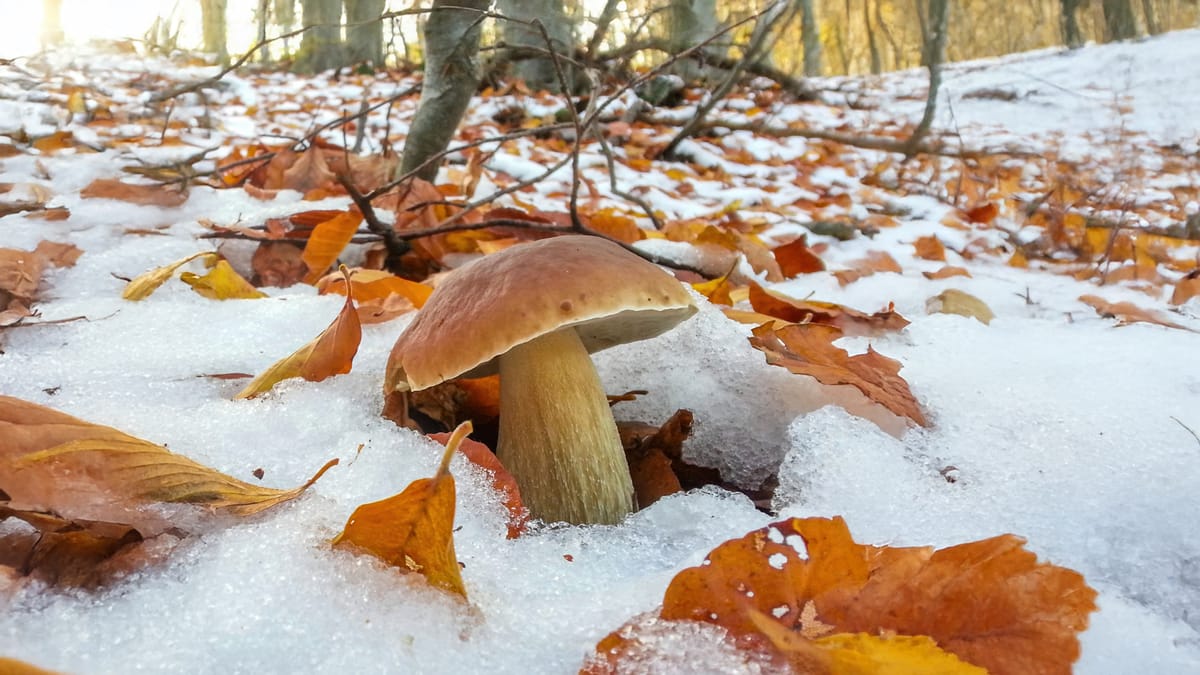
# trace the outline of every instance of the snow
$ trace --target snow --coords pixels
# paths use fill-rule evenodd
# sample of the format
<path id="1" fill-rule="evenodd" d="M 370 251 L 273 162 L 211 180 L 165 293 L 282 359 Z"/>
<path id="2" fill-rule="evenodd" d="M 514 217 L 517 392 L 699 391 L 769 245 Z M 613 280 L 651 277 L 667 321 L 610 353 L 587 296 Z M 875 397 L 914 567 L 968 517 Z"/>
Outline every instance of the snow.
<path id="1" fill-rule="evenodd" d="M 948 261 L 969 266 L 973 277 L 931 281 L 920 275 L 941 265 L 913 259 L 911 242 L 932 233 L 956 250 L 980 234 L 941 227 L 948 206 L 926 195 L 896 197 L 903 226 L 831 246 L 823 256 L 834 270 L 874 249 L 892 252 L 906 272 L 870 276 L 844 287 L 826 275 L 777 283 L 780 292 L 874 311 L 890 302 L 913 323 L 898 335 L 842 341 L 853 352 L 871 346 L 904 364 L 902 374 L 934 422 L 930 430 L 911 429 L 852 390 L 832 392 L 851 412 L 824 404 L 831 391 L 767 363 L 746 341 L 749 330 L 708 307 L 674 332 L 596 355 L 597 366 L 610 393 L 646 388 L 650 394 L 614 408 L 619 418 L 659 424 L 680 407 L 697 415 L 688 457 L 751 487 L 780 467 L 774 517 L 762 514 L 742 495 L 709 488 L 666 498 L 617 526 L 543 526 L 516 540 L 505 540 L 505 515 L 485 476 L 460 459 L 451 464 L 459 486 L 455 542 L 471 604 L 467 609 L 420 580 L 328 546 L 356 505 L 392 495 L 436 468 L 440 446 L 380 418 L 382 373 L 390 346 L 410 319 L 366 327 L 353 372 L 319 383 L 290 380 L 260 400 L 231 401 L 242 384 L 198 375 L 259 371 L 322 331 L 342 304 L 307 287 L 268 290 L 268 300 L 213 302 L 172 281 L 141 304 L 121 301 L 119 279 L 214 246 L 196 220 L 251 223 L 309 208 L 338 208 L 346 201 L 302 202 L 294 192 L 263 203 L 242 193 L 197 187 L 177 210 L 78 197 L 95 177 L 116 177 L 130 158 L 115 151 L 0 159 L 0 182 L 43 184 L 72 215 L 66 222 L 45 222 L 21 213 L 0 218 L 0 246 L 32 249 L 42 238 L 75 243 L 86 251 L 74 268 L 48 271 L 38 308 L 46 321 L 84 315 L 90 320 L 7 330 L 0 359 L 0 391 L 146 438 L 247 481 L 261 467 L 266 485 L 292 488 L 334 456 L 342 461 L 298 500 L 249 520 L 213 523 L 173 551 L 166 562 L 95 594 L 26 589 L 0 612 L 0 653 L 69 673 L 444 672 L 563 673 L 575 670 L 601 637 L 658 604 L 669 580 L 718 544 L 785 516 L 843 515 L 859 542 L 945 546 L 1013 531 L 1044 559 L 1081 571 L 1100 593 L 1077 672 L 1099 675 L 1200 672 L 1200 541 L 1194 536 L 1200 496 L 1200 385 L 1195 333 L 1144 325 L 1117 328 L 1076 299 L 1086 292 L 1166 311 L 1164 298 L 982 259 Z M 1200 32 L 1190 30 L 1136 43 L 1022 55 L 951 67 L 939 124 L 971 143 L 1054 147 L 1104 158 L 1147 139 L 1196 150 Z M 735 201 L 792 224 L 812 220 L 807 212 L 775 213 L 781 198 L 760 188 L 775 179 L 792 199 L 809 199 L 783 168 L 736 164 L 721 149 L 743 148 L 757 158 L 806 158 L 807 144 L 794 139 L 774 145 L 731 133 L 721 140 L 687 141 L 687 152 L 742 182 L 726 189 L 695 178 L 696 194 L 677 196 L 678 181 L 657 170 L 641 175 L 618 166 L 618 179 L 674 219 L 716 214 Z M 301 135 L 325 116 L 262 107 L 283 96 L 348 97 L 338 105 L 353 111 L 366 90 L 384 98 L 407 85 L 383 80 L 326 88 L 275 75 L 240 78 L 219 96 L 259 106 L 258 113 L 219 119 L 204 148 L 268 132 Z M 828 126 L 882 123 L 882 115 L 919 116 L 919 102 L 897 94 L 924 87 L 921 73 L 862 81 L 854 95 L 888 103 L 868 112 L 793 105 L 778 116 Z M 64 120 L 43 92 L 22 93 L 21 76 L 0 72 L 0 129 L 47 133 Z M 102 83 L 106 73 L 158 73 L 186 82 L 212 72 L 100 53 L 55 58 Z M 712 672 L 737 672 L 736 661 L 704 625 L 689 637 L 664 632 L 660 647 Z M 542 149 L 494 155 L 476 196 L 546 168 Z M 957 315 L 925 314 L 925 300 L 950 287 L 985 300 L 997 316 L 989 327 Z M 842 167 L 813 166 L 809 185 L 860 189 L 860 177 L 883 155 L 862 152 Z M 520 194 L 539 208 L 562 210 L 569 168 L 555 174 L 558 185 Z M 610 199 L 603 164 L 589 148 L 587 176 Z M 467 123 L 489 125 L 498 103 L 484 98 Z M 187 98 L 174 115 L 198 125 L 202 104 Z M 1016 102 L 966 96 L 988 87 L 1013 90 Z M 1195 300 L 1171 319 L 1200 329 Z M 557 106 L 525 98 L 533 116 L 553 114 Z M 680 244 L 647 239 L 645 248 L 676 254 Z M 128 236 L 126 228 L 158 227 L 168 236 Z M 393 132 L 406 128 L 412 107 L 399 106 Z M 657 661 L 650 672 L 679 672 L 680 664 Z M 1181 179 L 1175 174 L 1143 187 L 1149 192 Z M 113 100 L 137 100 L 114 84 Z"/>

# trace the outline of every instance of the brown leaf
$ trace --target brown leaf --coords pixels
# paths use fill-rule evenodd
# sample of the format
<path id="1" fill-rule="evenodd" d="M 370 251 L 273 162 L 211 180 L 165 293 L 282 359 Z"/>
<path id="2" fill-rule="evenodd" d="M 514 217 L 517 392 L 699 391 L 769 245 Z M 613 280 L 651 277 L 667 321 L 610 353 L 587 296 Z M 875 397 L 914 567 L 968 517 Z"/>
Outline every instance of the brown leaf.
<path id="1" fill-rule="evenodd" d="M 303 281 L 312 284 L 322 277 L 350 242 L 363 219 L 362 214 L 356 209 L 352 208 L 320 223 L 314 228 L 306 243 L 302 258 L 309 270 Z"/>
<path id="2" fill-rule="evenodd" d="M 889 253 L 881 251 L 869 251 L 865 257 L 849 263 L 850 269 L 834 272 L 833 274 L 838 280 L 840 285 L 844 286 L 861 278 L 882 272 L 901 274 L 903 269 Z"/>
<path id="3" fill-rule="evenodd" d="M 1191 299 L 1200 295 L 1200 270 L 1195 270 L 1176 283 L 1170 302 L 1173 305 L 1181 305 L 1187 302 Z"/>
<path id="4" fill-rule="evenodd" d="M 994 202 L 990 202 L 967 210 L 964 214 L 969 222 L 980 224 L 990 224 L 999 213 L 999 206 Z"/>
<path id="5" fill-rule="evenodd" d="M 918 238 L 914 243 L 915 256 L 922 259 L 934 261 L 946 261 L 945 248 L 941 241 L 934 235 L 929 235 Z"/>
<path id="6" fill-rule="evenodd" d="M 811 323 L 832 326 L 851 336 L 866 335 L 878 335 L 886 332 L 902 330 L 910 323 L 891 308 L 869 315 L 857 310 L 832 303 L 796 300 L 764 288 L 752 282 L 749 288 L 749 302 L 756 312 L 794 323 Z"/>
<path id="7" fill-rule="evenodd" d="M 947 265 L 934 272 L 924 272 L 922 273 L 927 279 L 936 280 L 958 276 L 971 277 L 970 273 L 964 267 L 951 266 Z"/>
<path id="8" fill-rule="evenodd" d="M 822 271 L 826 269 L 825 263 L 807 246 L 807 236 L 804 235 L 789 243 L 771 249 L 784 277 L 791 278 L 798 275 Z"/>
<path id="9" fill-rule="evenodd" d="M 236 395 L 236 399 L 251 398 L 270 390 L 279 382 L 287 379 L 299 377 L 312 382 L 318 382 L 333 376 L 350 372 L 354 358 L 361 342 L 361 325 L 354 307 L 354 293 L 349 293 L 341 311 L 331 324 L 315 338 L 288 356 L 271 365 Z M 350 272 L 343 267 L 343 274 L 348 278 Z"/>
<path id="10" fill-rule="evenodd" d="M 1188 327 L 1172 321 L 1158 312 L 1141 308 L 1130 302 L 1111 302 L 1095 295 L 1082 295 L 1079 300 L 1095 309 L 1098 314 L 1103 317 L 1117 319 L 1120 325 L 1127 325 L 1132 323 L 1143 322 L 1186 331 L 1198 332 Z"/>
<path id="11" fill-rule="evenodd" d="M 251 281 L 255 286 L 267 286 L 285 288 L 301 282 L 307 276 L 308 268 L 302 257 L 303 248 L 295 243 L 288 241 L 262 241 L 256 249 L 251 260 L 251 267 L 253 274 Z"/>
<path id="12" fill-rule="evenodd" d="M 188 195 L 178 190 L 161 185 L 153 184 L 136 184 L 126 183 L 117 179 L 96 179 L 81 191 L 81 196 L 85 198 L 118 200 L 140 205 L 166 207 L 177 207 L 187 201 Z"/>
<path id="13" fill-rule="evenodd" d="M 453 544 L 453 524 L 455 512 L 455 482 L 449 471 L 450 461 L 462 441 L 471 431 L 471 424 L 467 422 L 458 427 L 447 442 L 441 464 L 433 477 L 414 481 L 402 492 L 387 499 L 359 506 L 350 516 L 343 531 L 332 542 L 332 546 L 368 553 L 403 571 L 420 573 L 434 586 L 465 598 L 466 594 Z"/>
<path id="14" fill-rule="evenodd" d="M 867 353 L 852 356 L 832 343 L 843 335 L 838 328 L 817 324 L 787 325 L 778 329 L 766 324 L 755 329 L 749 343 L 765 353 L 768 363 L 786 368 L 793 373 L 810 376 L 827 385 L 852 385 L 873 401 L 883 406 L 896 415 L 907 418 L 922 426 L 929 426 L 926 418 L 904 379 L 898 375 L 902 365 L 897 361 L 881 355 L 869 347 Z"/>
<path id="15" fill-rule="evenodd" d="M 493 488 L 501 495 L 503 504 L 509 515 L 507 526 L 507 539 L 515 539 L 525 531 L 529 520 L 529 513 L 522 500 L 516 480 L 502 464 L 492 450 L 482 443 L 466 438 L 462 442 L 458 449 L 469 461 L 486 471 L 491 476 Z M 428 436 L 433 440 L 444 445 L 448 445 L 452 436 L 450 433 L 435 433 Z"/>
<path id="16" fill-rule="evenodd" d="M 295 162 L 282 173 L 282 188 L 295 190 L 305 194 L 318 190 L 328 190 L 336 186 L 340 187 L 334 174 L 329 168 L 322 152 L 316 145 L 312 145 L 299 155 Z"/>
<path id="17" fill-rule="evenodd" d="M 311 481 L 291 491 L 260 487 L 237 480 L 152 443 L 130 436 L 110 427 L 96 425 L 20 399 L 0 395 L 0 490 L 8 496 L 7 505 L 14 510 L 47 513 L 72 522 L 89 521 L 125 524 L 147 537 L 178 526 L 157 504 L 191 504 L 234 515 L 251 515 L 297 497 L 335 461 L 325 466 Z"/>

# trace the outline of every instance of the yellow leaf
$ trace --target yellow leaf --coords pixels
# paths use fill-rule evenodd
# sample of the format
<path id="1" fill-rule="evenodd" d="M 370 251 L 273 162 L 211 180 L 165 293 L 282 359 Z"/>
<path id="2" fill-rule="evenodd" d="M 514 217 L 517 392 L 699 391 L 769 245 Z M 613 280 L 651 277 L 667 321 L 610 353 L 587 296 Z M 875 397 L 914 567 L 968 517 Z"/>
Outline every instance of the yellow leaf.
<path id="1" fill-rule="evenodd" d="M 251 398 L 270 390 L 274 385 L 283 380 L 298 377 L 311 381 L 318 382 L 333 376 L 350 372 L 353 360 L 359 346 L 362 334 L 360 320 L 354 308 L 354 296 L 352 291 L 348 294 L 342 309 L 332 323 L 314 339 L 290 355 L 275 363 L 249 383 L 235 398 L 240 399 Z M 342 271 L 345 278 L 349 280 L 349 271 L 343 266 Z"/>
<path id="2" fill-rule="evenodd" d="M 332 546 L 366 552 L 403 571 L 420 573 L 434 586 L 466 598 L 466 594 L 453 544 L 453 523 L 455 511 L 455 482 L 449 471 L 449 463 L 461 443 L 473 429 L 469 421 L 459 425 L 449 439 L 440 465 L 434 476 L 413 481 L 404 491 L 387 499 L 359 506 L 350 516 L 343 531 L 332 542 Z"/>
<path id="3" fill-rule="evenodd" d="M 255 299 L 268 297 L 265 293 L 261 292 L 240 275 L 224 260 L 220 260 L 209 272 L 202 276 L 189 272 L 183 272 L 180 276 L 181 281 L 185 282 L 196 292 L 202 296 L 217 300 L 240 299 Z"/>
<path id="4" fill-rule="evenodd" d="M 13 508 L 52 514 L 64 519 L 126 524 L 148 537 L 178 526 L 167 513 L 151 506 L 164 503 L 196 505 L 234 515 L 250 515 L 297 497 L 337 460 L 332 460 L 304 485 L 288 491 L 245 483 L 157 445 L 103 425 L 96 425 L 20 399 L 0 395 L 0 486 Z"/>
<path id="5" fill-rule="evenodd" d="M 351 209 L 350 211 L 342 212 L 330 219 L 320 223 L 314 228 L 305 247 L 302 258 L 309 268 L 309 272 L 305 279 L 305 283 L 314 284 L 336 260 L 346 246 L 350 242 L 363 218 L 357 210 Z"/>
<path id="6" fill-rule="evenodd" d="M 381 270 L 354 269 L 349 283 L 356 299 L 360 304 L 374 300 L 384 300 L 393 295 L 398 295 L 405 298 L 417 308 L 423 306 L 433 290 L 430 286 L 405 279 Z M 320 294 L 334 293 L 345 294 L 347 286 L 344 279 L 335 275 L 329 275 L 319 281 L 317 287 Z"/>
<path id="7" fill-rule="evenodd" d="M 122 296 L 125 300 L 139 301 L 148 297 L 164 283 L 172 277 L 178 268 L 198 258 L 203 258 L 207 264 L 218 259 L 218 254 L 211 252 L 200 252 L 161 267 L 156 268 L 140 275 L 129 282 L 123 291 Z"/>
<path id="8" fill-rule="evenodd" d="M 934 640 L 926 636 L 896 636 L 888 637 L 874 636 L 864 633 L 851 634 L 838 634 L 815 640 L 816 644 L 831 655 L 830 672 L 839 675 L 910 675 L 914 673 L 925 675 L 988 675 L 987 669 L 963 661 L 938 647 Z"/>
<path id="9" fill-rule="evenodd" d="M 955 289 L 947 289 L 941 293 L 928 299 L 926 303 L 926 310 L 931 313 L 937 313 L 954 314 L 975 319 L 986 325 L 996 317 L 988 305 L 978 298 L 963 291 Z"/>

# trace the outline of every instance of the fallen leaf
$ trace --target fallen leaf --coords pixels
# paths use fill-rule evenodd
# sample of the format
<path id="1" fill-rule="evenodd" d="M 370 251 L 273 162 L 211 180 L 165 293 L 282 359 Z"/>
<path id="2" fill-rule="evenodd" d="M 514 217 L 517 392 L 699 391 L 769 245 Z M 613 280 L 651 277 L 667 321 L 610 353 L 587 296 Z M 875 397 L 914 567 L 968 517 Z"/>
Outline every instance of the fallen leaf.
<path id="1" fill-rule="evenodd" d="M 1200 296 L 1200 270 L 1194 270 L 1176 283 L 1170 302 L 1173 305 L 1181 305 L 1186 303 L 1194 297 Z"/>
<path id="2" fill-rule="evenodd" d="M 199 252 L 164 266 L 153 269 L 140 275 L 127 283 L 122 294 L 123 299 L 134 301 L 139 301 L 148 297 L 163 284 L 172 277 L 179 268 L 195 259 L 202 259 L 208 266 L 220 258 L 219 254 L 212 252 Z"/>
<path id="3" fill-rule="evenodd" d="M 352 292 L 347 295 L 342 309 L 332 323 L 314 339 L 291 354 L 271 365 L 236 395 L 235 399 L 248 399 L 268 391 L 282 380 L 299 377 L 316 383 L 333 376 L 350 372 L 354 358 L 360 345 L 362 333 L 359 318 L 354 306 L 354 297 Z M 349 271 L 343 267 L 343 274 L 349 279 Z"/>
<path id="4" fill-rule="evenodd" d="M 827 385 L 847 384 L 855 387 L 871 400 L 883 406 L 896 415 L 907 418 L 922 426 L 929 426 L 926 418 L 904 379 L 899 376 L 900 362 L 878 354 L 871 346 L 866 353 L 852 356 L 832 343 L 843 335 L 839 328 L 817 324 L 796 324 L 780 328 L 764 325 L 754 329 L 749 342 L 756 348 L 764 352 L 768 363 L 786 368 L 793 373 L 810 376 Z"/>
<path id="5" fill-rule="evenodd" d="M 215 265 L 203 276 L 188 272 L 181 273 L 180 279 L 191 287 L 196 293 L 208 298 L 218 300 L 243 299 L 256 299 L 268 297 L 265 293 L 258 290 L 232 268 L 227 261 L 222 259 L 217 261 Z"/>
<path id="6" fill-rule="evenodd" d="M 461 443 L 472 430 L 470 422 L 463 422 L 448 439 L 441 463 L 433 477 L 415 480 L 400 493 L 384 500 L 361 505 L 352 513 L 343 530 L 332 542 L 333 547 L 366 552 L 403 571 L 420 573 L 434 586 L 465 598 L 466 594 L 453 544 L 453 524 L 455 512 L 455 482 L 449 471 L 450 461 Z"/>
<path id="7" fill-rule="evenodd" d="M 849 269 L 832 273 L 838 280 L 840 285 L 844 286 L 864 277 L 883 272 L 902 274 L 902 269 L 895 259 L 885 251 L 869 251 L 865 257 L 848 263 Z"/>
<path id="8" fill-rule="evenodd" d="M 394 295 L 398 295 L 404 298 L 414 307 L 418 308 L 422 307 L 434 290 L 428 285 L 408 280 L 385 271 L 354 268 L 349 283 L 355 297 L 360 303 L 375 300 L 382 300 Z M 319 294 L 336 293 L 345 295 L 347 287 L 345 280 L 341 275 L 330 274 L 320 279 L 317 284 Z"/>
<path id="9" fill-rule="evenodd" d="M 308 239 L 302 257 L 309 270 L 303 281 L 310 284 L 314 283 L 324 275 L 326 271 L 335 261 L 353 237 L 363 219 L 361 213 L 352 208 L 316 225 Z"/>
<path id="10" fill-rule="evenodd" d="M 46 670 L 22 661 L 6 657 L 0 657 L 0 673 L 7 675 L 58 675 L 56 671 Z"/>
<path id="11" fill-rule="evenodd" d="M 867 335 L 878 335 L 886 332 L 903 330 L 910 323 L 891 308 L 870 315 L 857 310 L 832 303 L 814 301 L 796 300 L 762 287 L 752 282 L 749 287 L 748 301 L 756 312 L 793 323 L 810 323 L 833 326 L 850 336 Z"/>
<path id="12" fill-rule="evenodd" d="M 971 277 L 970 273 L 964 267 L 951 266 L 947 265 L 934 272 L 924 272 L 922 273 L 927 279 L 936 280 L 959 276 L 967 277 Z"/>
<path id="13" fill-rule="evenodd" d="M 978 298 L 963 291 L 955 289 L 946 289 L 941 293 L 928 299 L 926 303 L 926 312 L 953 314 L 974 318 L 987 326 L 996 317 L 988 305 Z"/>
<path id="14" fill-rule="evenodd" d="M 771 251 L 777 262 L 784 277 L 791 278 L 798 275 L 822 271 L 826 269 L 824 262 L 817 256 L 807 244 L 807 236 L 803 235 L 793 241 L 775 248 Z"/>
<path id="15" fill-rule="evenodd" d="M 969 222 L 980 224 L 990 224 L 999 213 L 999 206 L 994 202 L 989 202 L 979 206 L 969 209 L 964 214 Z"/>
<path id="16" fill-rule="evenodd" d="M 79 193 L 84 198 L 118 200 L 145 206 L 176 207 L 187 201 L 188 195 L 184 192 L 158 184 L 130 184 L 117 179 L 101 179 L 94 180 Z"/>
<path id="17" fill-rule="evenodd" d="M 307 194 L 315 190 L 326 190 L 338 185 L 336 177 L 329 168 L 321 150 L 314 143 L 301 153 L 292 165 L 283 171 L 281 188 L 297 190 L 303 194 Z"/>
<path id="18" fill-rule="evenodd" d="M 501 495 L 503 504 L 509 515 L 507 526 L 507 539 L 515 539 L 525 531 L 530 517 L 521 497 L 516 480 L 509 471 L 505 468 L 492 450 L 482 443 L 465 437 L 458 449 L 468 460 L 485 471 L 490 475 L 493 488 Z M 427 435 L 433 440 L 443 445 L 448 445 L 452 437 L 452 433 L 436 433 Z"/>
<path id="19" fill-rule="evenodd" d="M 308 272 L 308 267 L 302 258 L 303 247 L 289 241 L 263 241 L 256 248 L 251 260 L 251 267 L 253 274 L 251 281 L 255 286 L 267 286 L 285 288 L 303 281 Z"/>
<path id="20" fill-rule="evenodd" d="M 1082 295 L 1078 300 L 1092 307 L 1102 317 L 1118 319 L 1118 325 L 1127 325 L 1132 323 L 1143 322 L 1186 331 L 1198 332 L 1188 327 L 1170 320 L 1158 312 L 1141 308 L 1130 302 L 1111 302 L 1095 295 Z"/>
<path id="21" fill-rule="evenodd" d="M 207 510 L 246 517 L 297 497 L 337 460 L 326 465 L 307 483 L 290 491 L 247 484 L 157 445 L 105 426 L 92 424 L 48 408 L 8 396 L 0 396 L 0 492 L 7 496 L 4 504 L 13 510 L 43 513 L 74 522 L 87 521 L 124 524 L 147 537 L 174 528 L 186 527 L 159 506 L 167 503 L 202 506 Z"/>

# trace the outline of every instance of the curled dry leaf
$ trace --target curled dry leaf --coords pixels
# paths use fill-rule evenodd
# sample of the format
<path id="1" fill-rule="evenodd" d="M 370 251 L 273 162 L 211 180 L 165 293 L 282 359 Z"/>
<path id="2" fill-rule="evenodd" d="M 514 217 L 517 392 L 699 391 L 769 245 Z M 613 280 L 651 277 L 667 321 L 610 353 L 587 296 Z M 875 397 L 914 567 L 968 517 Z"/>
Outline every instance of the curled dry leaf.
<path id="1" fill-rule="evenodd" d="M 1127 325 L 1132 323 L 1143 322 L 1176 329 L 1198 332 L 1184 325 L 1170 320 L 1158 312 L 1141 308 L 1130 302 L 1111 302 L 1095 295 L 1082 295 L 1078 300 L 1092 307 L 1100 316 L 1117 319 L 1120 325 Z"/>
<path id="2" fill-rule="evenodd" d="M 47 514 L 76 523 L 87 521 L 124 524 L 147 537 L 178 526 L 159 505 L 174 504 L 201 506 L 208 510 L 242 516 L 254 514 L 297 497 L 337 460 L 326 465 L 308 483 L 288 491 L 249 484 L 226 475 L 165 448 L 105 426 L 92 424 L 46 407 L 14 398 L 0 395 L 0 489 L 7 497 L 5 505 L 12 510 Z"/>
<path id="3" fill-rule="evenodd" d="M 362 303 L 374 300 L 385 300 L 394 295 L 401 296 L 409 302 L 412 307 L 419 308 L 423 306 L 433 290 L 430 286 L 399 277 L 386 271 L 354 268 L 349 283 L 358 302 Z M 320 294 L 335 293 L 345 295 L 347 287 L 345 279 L 340 275 L 330 274 L 320 279 L 316 286 Z"/>
<path id="4" fill-rule="evenodd" d="M 789 278 L 802 274 L 824 271 L 826 267 L 823 261 L 812 250 L 807 244 L 807 235 L 803 235 L 797 239 L 775 248 L 771 251 L 775 258 L 784 277 Z"/>
<path id="5" fill-rule="evenodd" d="M 453 534 L 456 494 L 454 478 L 449 471 L 450 461 L 461 443 L 471 431 L 471 424 L 464 421 L 449 438 L 439 467 L 434 477 L 415 480 L 402 492 L 387 499 L 358 506 L 350 516 L 343 531 L 332 542 L 332 546 L 368 553 L 403 571 L 420 573 L 434 586 L 466 599 L 466 591 L 454 549 Z"/>
<path id="6" fill-rule="evenodd" d="M 507 525 L 507 539 L 515 539 L 525 531 L 529 520 L 529 513 L 523 502 L 515 478 L 502 464 L 491 449 L 481 443 L 465 437 L 457 450 L 474 464 L 490 474 L 493 488 L 501 495 L 503 505 L 509 514 Z M 429 434 L 430 439 L 447 446 L 452 438 L 452 433 Z"/>
<path id="7" fill-rule="evenodd" d="M 941 293 L 928 299 L 926 303 L 926 310 L 931 313 L 940 313 L 953 314 L 973 318 L 988 326 L 995 316 L 989 306 L 978 298 L 963 291 L 955 289 L 947 289 Z"/>
<path id="8" fill-rule="evenodd" d="M 709 623 L 725 628 L 734 644 L 751 653 L 765 653 L 803 673 L 923 673 L 1017 675 L 1068 675 L 1080 652 L 1077 635 L 1086 628 L 1096 595 L 1077 572 L 1038 561 L 1018 536 L 1004 535 L 938 550 L 927 547 L 880 547 L 855 543 L 842 518 L 787 519 L 717 546 L 702 565 L 681 571 L 672 581 L 664 596 L 660 619 Z M 637 640 L 639 624 L 630 624 L 598 643 L 598 660 L 607 667 L 589 672 L 626 672 L 629 645 Z"/>
<path id="9" fill-rule="evenodd" d="M 811 323 L 836 327 L 848 336 L 877 335 L 886 332 L 901 330 L 911 323 L 890 308 L 870 315 L 857 310 L 832 303 L 793 299 L 751 283 L 748 296 L 751 305 L 756 312 L 792 323 Z"/>
<path id="10" fill-rule="evenodd" d="M 966 269 L 962 267 L 946 265 L 934 272 L 921 272 L 927 279 L 934 280 L 943 279 L 958 276 L 971 277 L 970 273 Z"/>
<path id="11" fill-rule="evenodd" d="M 202 259 L 208 267 L 220 258 L 219 254 L 212 252 L 199 252 L 164 266 L 153 269 L 138 276 L 127 284 L 122 293 L 124 299 L 132 301 L 139 301 L 148 297 L 174 275 L 177 270 L 184 265 L 196 259 Z"/>
<path id="12" fill-rule="evenodd" d="M 83 198 L 104 199 L 113 199 L 141 205 L 165 207 L 177 207 L 187 201 L 188 195 L 184 192 L 158 184 L 135 184 L 127 183 L 117 179 L 105 179 L 101 178 L 94 181 L 83 189 L 80 194 Z"/>
<path id="13" fill-rule="evenodd" d="M 847 384 L 855 387 L 871 400 L 883 406 L 896 415 L 907 418 L 922 426 L 929 425 L 907 383 L 899 374 L 902 365 L 897 361 L 881 355 L 870 347 L 866 353 L 852 356 L 832 343 L 844 334 L 835 327 L 816 324 L 790 325 L 778 329 L 765 323 L 754 330 L 749 343 L 765 353 L 768 363 L 786 368 L 793 373 L 812 376 L 825 385 Z"/>
<path id="14" fill-rule="evenodd" d="M 0 248 L 0 327 L 13 324 L 33 314 L 30 308 L 36 296 L 42 274 L 47 264 L 62 267 L 72 266 L 83 252 L 73 245 L 46 241 L 41 241 L 34 251 Z"/>
<path id="15" fill-rule="evenodd" d="M 347 294 L 346 300 L 340 312 L 331 324 L 315 338 L 288 356 L 271 365 L 236 395 L 236 399 L 252 398 L 268 391 L 279 382 L 287 379 L 299 377 L 309 381 L 318 382 L 333 376 L 350 372 L 354 358 L 360 345 L 362 335 L 361 326 L 354 304 L 353 292 Z M 343 268 L 342 274 L 348 279 L 349 271 Z"/>
<path id="16" fill-rule="evenodd" d="M 324 157 L 322 150 L 314 144 L 301 153 L 294 163 L 282 173 L 282 188 L 295 190 L 307 195 L 315 191 L 329 190 L 338 185 L 335 175 L 329 168 Z"/>
<path id="17" fill-rule="evenodd" d="M 258 299 L 268 297 L 265 293 L 261 292 L 235 271 L 227 261 L 221 259 L 203 276 L 188 272 L 183 272 L 180 276 L 181 281 L 189 285 L 196 293 L 208 298 L 218 300 L 243 299 Z"/>
<path id="18" fill-rule="evenodd" d="M 352 208 L 316 225 L 309 237 L 302 255 L 303 260 L 309 269 L 304 281 L 311 284 L 321 278 L 350 242 L 363 219 L 361 212 Z"/>

